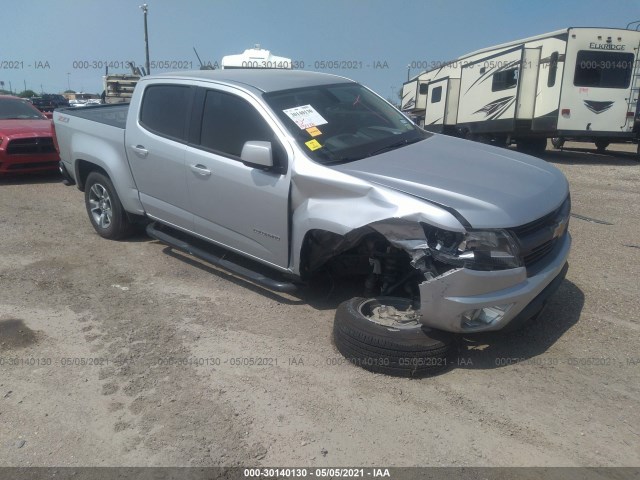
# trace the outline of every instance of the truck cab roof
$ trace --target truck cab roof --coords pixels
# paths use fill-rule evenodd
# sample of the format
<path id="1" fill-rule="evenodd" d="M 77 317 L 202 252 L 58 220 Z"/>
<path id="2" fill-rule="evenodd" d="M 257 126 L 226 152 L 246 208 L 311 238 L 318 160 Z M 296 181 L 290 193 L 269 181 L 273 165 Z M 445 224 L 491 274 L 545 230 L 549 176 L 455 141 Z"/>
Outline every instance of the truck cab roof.
<path id="1" fill-rule="evenodd" d="M 140 81 L 146 81 L 165 78 L 187 80 L 208 81 L 243 87 L 250 87 L 264 93 L 320 85 L 352 82 L 352 80 L 336 75 L 314 72 L 296 70 L 272 69 L 234 69 L 230 70 L 205 70 L 185 71 L 166 73 L 145 77 Z"/>

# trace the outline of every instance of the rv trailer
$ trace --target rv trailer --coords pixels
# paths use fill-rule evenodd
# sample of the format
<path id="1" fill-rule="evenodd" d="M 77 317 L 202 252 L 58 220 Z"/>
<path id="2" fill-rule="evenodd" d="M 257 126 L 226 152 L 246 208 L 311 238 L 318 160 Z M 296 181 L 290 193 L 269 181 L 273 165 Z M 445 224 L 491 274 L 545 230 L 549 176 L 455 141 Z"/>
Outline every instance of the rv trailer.
<path id="1" fill-rule="evenodd" d="M 600 151 L 612 143 L 635 140 L 634 124 L 640 84 L 638 66 L 638 53 L 640 45 L 640 32 L 634 30 L 606 28 L 568 28 L 561 30 L 476 51 L 417 75 L 403 85 L 401 108 L 416 119 L 425 129 L 498 145 L 516 144 L 518 149 L 530 152 L 544 151 L 548 137 L 558 146 L 566 139 L 594 142 Z"/>

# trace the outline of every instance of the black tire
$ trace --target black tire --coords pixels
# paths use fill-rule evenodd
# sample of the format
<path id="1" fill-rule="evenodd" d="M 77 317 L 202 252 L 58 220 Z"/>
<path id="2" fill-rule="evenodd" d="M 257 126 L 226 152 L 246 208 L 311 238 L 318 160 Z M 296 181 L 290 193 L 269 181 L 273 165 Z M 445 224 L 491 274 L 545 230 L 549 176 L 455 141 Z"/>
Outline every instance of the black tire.
<path id="1" fill-rule="evenodd" d="M 594 142 L 598 152 L 604 152 L 609 145 L 611 143 L 607 140 L 603 140 L 599 139 L 601 140 L 597 140 Z"/>
<path id="2" fill-rule="evenodd" d="M 565 142 L 565 139 L 561 137 L 555 137 L 551 138 L 551 143 L 553 147 L 557 149 L 561 149 L 563 146 Z"/>
<path id="3" fill-rule="evenodd" d="M 338 351 L 353 363 L 370 371 L 396 376 L 409 377 L 421 377 L 442 371 L 451 364 L 450 355 L 455 338 L 453 334 L 425 327 L 419 324 L 394 328 L 377 323 L 367 318 L 363 312 L 368 312 L 372 308 L 381 304 L 393 306 L 399 310 L 407 310 L 411 305 L 411 301 L 403 298 L 391 297 L 363 298 L 356 297 L 342 303 L 337 309 L 334 324 L 334 341 Z"/>
<path id="4" fill-rule="evenodd" d="M 131 235 L 134 230 L 134 226 L 129 220 L 110 179 L 105 175 L 99 172 L 93 171 L 88 176 L 85 185 L 85 205 L 91 224 L 95 230 L 101 237 L 112 240 L 118 240 L 123 239 Z"/>

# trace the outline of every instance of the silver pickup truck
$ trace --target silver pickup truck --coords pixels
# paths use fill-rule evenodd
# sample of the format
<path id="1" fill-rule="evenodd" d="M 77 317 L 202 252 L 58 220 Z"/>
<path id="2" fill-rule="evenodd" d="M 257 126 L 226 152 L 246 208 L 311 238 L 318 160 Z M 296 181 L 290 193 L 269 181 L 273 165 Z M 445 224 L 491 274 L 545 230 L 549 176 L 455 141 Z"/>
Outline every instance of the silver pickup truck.
<path id="1" fill-rule="evenodd" d="M 570 211 L 569 184 L 561 172 L 544 161 L 504 149 L 425 132 L 368 88 L 342 77 L 302 71 L 225 70 L 172 73 L 140 79 L 130 104 L 55 111 L 54 120 L 63 176 L 83 192 L 90 221 L 99 235 L 111 239 L 125 238 L 138 220 L 145 219 L 150 236 L 223 266 L 271 289 L 289 291 L 321 271 L 361 278 L 364 295 L 339 308 L 336 340 L 340 350 L 363 354 L 369 334 L 382 333 L 392 350 L 395 335 L 426 335 L 432 331 L 479 332 L 517 326 L 537 315 L 565 276 L 571 240 L 567 229 Z M 232 263 L 206 250 L 206 243 L 226 248 L 254 261 L 258 269 Z"/>

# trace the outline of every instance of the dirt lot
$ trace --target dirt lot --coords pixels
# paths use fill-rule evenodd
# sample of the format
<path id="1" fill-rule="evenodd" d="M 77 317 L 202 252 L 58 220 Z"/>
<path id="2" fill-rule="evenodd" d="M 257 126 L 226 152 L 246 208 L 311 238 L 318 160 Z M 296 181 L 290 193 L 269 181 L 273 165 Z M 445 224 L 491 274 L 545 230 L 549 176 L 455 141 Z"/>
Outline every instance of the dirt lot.
<path id="1" fill-rule="evenodd" d="M 273 294 L 171 250 L 143 236 L 124 242 L 109 242 L 95 235 L 84 212 L 82 193 L 62 185 L 57 177 L 14 178 L 0 181 L 0 466 L 216 466 L 220 465 L 357 466 L 636 466 L 640 465 L 640 353 L 637 342 L 640 337 L 640 165 L 631 153 L 595 154 L 590 145 L 571 144 L 575 148 L 544 155 L 567 175 L 571 184 L 574 213 L 570 226 L 574 241 L 568 276 L 540 322 L 516 333 L 469 337 L 455 365 L 441 375 L 416 381 L 373 374 L 344 362 L 331 341 L 334 310 L 349 289 L 318 286 L 295 297 Z M 631 152 L 636 146 L 613 147 Z"/>

